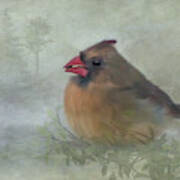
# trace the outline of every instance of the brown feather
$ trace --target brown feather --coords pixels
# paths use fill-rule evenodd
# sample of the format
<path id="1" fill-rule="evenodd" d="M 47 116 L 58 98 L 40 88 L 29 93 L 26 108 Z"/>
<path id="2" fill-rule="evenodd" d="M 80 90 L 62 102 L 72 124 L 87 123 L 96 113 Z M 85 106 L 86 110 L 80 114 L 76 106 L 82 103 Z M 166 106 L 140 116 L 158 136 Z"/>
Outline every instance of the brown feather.
<path id="1" fill-rule="evenodd" d="M 92 83 L 87 88 L 82 88 L 72 81 L 68 85 L 65 92 L 65 110 L 69 123 L 75 131 L 79 136 L 86 139 L 91 140 L 99 141 L 112 144 L 115 143 L 130 143 L 139 142 L 144 143 L 148 142 L 154 138 L 155 134 L 159 133 L 155 124 L 154 124 L 147 118 L 146 122 L 143 122 L 144 120 L 143 114 L 147 117 L 148 113 L 146 112 L 139 114 L 135 112 L 131 111 L 131 109 L 134 109 L 135 104 L 131 102 L 131 98 L 127 98 L 125 93 L 122 93 L 122 104 L 117 104 L 113 102 L 108 98 L 108 94 L 102 91 L 98 84 Z M 130 112 L 126 111 L 127 106 Z M 105 86 L 99 85 L 103 88 Z M 138 116 L 140 118 L 137 120 Z"/>
<path id="2" fill-rule="evenodd" d="M 71 79 L 65 91 L 65 111 L 70 125 L 79 136 L 87 140 L 108 143 L 112 144 L 117 143 L 121 143 L 125 144 L 132 143 L 140 143 L 144 144 L 152 140 L 161 134 L 173 113 L 177 115 L 180 114 L 180 108 L 176 106 L 167 94 L 166 94 L 156 86 L 146 79 L 144 75 L 140 73 L 137 69 L 127 62 L 124 57 L 121 56 L 111 44 L 101 42 L 80 53 L 84 61 L 88 64 L 89 60 L 94 57 L 100 57 L 105 61 L 105 65 L 96 72 L 93 72 L 91 76 L 85 85 L 80 83 L 83 78 L 77 77 Z"/>

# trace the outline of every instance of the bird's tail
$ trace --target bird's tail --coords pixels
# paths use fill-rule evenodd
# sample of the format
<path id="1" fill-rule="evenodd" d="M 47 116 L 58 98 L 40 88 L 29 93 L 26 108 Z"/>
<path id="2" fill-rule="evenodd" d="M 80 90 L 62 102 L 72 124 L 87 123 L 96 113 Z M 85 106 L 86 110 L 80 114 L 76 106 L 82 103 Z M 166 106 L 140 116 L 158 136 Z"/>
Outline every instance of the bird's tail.
<path id="1" fill-rule="evenodd" d="M 173 112 L 173 116 L 176 118 L 180 118 L 180 104 L 175 104 L 175 108 Z"/>

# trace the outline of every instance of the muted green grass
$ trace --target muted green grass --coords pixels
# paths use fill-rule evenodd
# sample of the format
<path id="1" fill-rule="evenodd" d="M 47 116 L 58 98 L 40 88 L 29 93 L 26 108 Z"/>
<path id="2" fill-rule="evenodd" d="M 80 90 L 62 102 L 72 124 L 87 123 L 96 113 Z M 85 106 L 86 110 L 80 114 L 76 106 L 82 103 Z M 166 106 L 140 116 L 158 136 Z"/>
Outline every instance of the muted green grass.
<path id="1" fill-rule="evenodd" d="M 68 167 L 74 166 L 78 167 L 87 168 L 90 166 L 98 167 L 94 169 L 96 169 L 99 176 L 104 177 L 104 179 L 112 180 L 121 179 L 136 179 L 165 180 L 176 180 L 180 179 L 180 145 L 177 141 L 173 140 L 171 142 L 167 142 L 165 136 L 163 136 L 158 140 L 147 145 L 139 146 L 130 146 L 126 147 L 122 146 L 109 146 L 93 144 L 87 143 L 73 135 L 69 130 L 62 125 L 58 116 L 54 113 L 50 112 L 49 114 L 53 120 L 37 130 L 45 141 L 44 152 L 38 157 L 46 163 L 50 163 L 56 159 L 56 162 L 63 164 Z"/>
<path id="2" fill-rule="evenodd" d="M 147 180 L 180 180 L 180 143 L 174 140 L 167 142 L 165 135 L 158 140 L 147 145 L 139 146 L 130 146 L 126 147 L 122 146 L 107 146 L 88 143 L 72 134 L 67 128 L 65 128 L 58 115 L 54 112 L 48 112 L 51 120 L 43 125 L 37 127 L 33 130 L 29 130 L 30 138 L 28 134 L 26 138 L 23 139 L 23 135 L 18 137 L 24 140 L 14 141 L 19 138 L 16 137 L 8 144 L 1 148 L 0 153 L 0 179 L 5 180 L 27 180 L 31 179 L 36 180 L 82 180 L 86 179 L 89 180 L 95 179 L 100 180 L 140 180 L 138 179 Z M 24 129 L 25 132 L 28 131 Z"/>

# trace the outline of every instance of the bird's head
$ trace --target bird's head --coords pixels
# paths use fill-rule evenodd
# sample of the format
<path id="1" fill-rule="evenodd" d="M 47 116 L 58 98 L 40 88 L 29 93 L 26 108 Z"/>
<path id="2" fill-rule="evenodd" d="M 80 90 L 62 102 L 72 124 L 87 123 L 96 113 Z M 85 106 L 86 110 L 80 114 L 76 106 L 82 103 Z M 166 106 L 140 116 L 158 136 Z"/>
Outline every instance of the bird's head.
<path id="1" fill-rule="evenodd" d="M 115 64 L 111 62 L 116 61 L 112 59 L 116 58 L 118 53 L 117 52 L 113 45 L 116 43 L 116 40 L 105 40 L 90 47 L 80 52 L 79 56 L 74 57 L 74 58 L 67 63 L 64 67 L 66 72 L 69 72 L 77 74 L 79 78 L 84 79 L 92 79 L 102 72 L 106 73 L 105 72 L 112 63 L 112 65 Z"/>

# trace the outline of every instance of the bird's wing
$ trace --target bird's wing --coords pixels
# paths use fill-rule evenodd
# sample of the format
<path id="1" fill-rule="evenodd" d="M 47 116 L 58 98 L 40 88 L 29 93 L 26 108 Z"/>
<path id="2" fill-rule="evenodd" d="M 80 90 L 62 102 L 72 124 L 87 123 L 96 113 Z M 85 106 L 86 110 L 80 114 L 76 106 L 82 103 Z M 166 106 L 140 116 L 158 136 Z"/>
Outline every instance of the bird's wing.
<path id="1" fill-rule="evenodd" d="M 134 83 L 132 87 L 131 86 L 131 91 L 138 97 L 136 98 L 142 99 L 146 99 L 150 100 L 154 104 L 166 109 L 168 113 L 175 117 L 180 117 L 180 106 L 176 105 L 172 100 L 166 93 L 156 86 L 154 85 L 150 82 L 146 80 L 147 81 L 138 82 Z"/>

